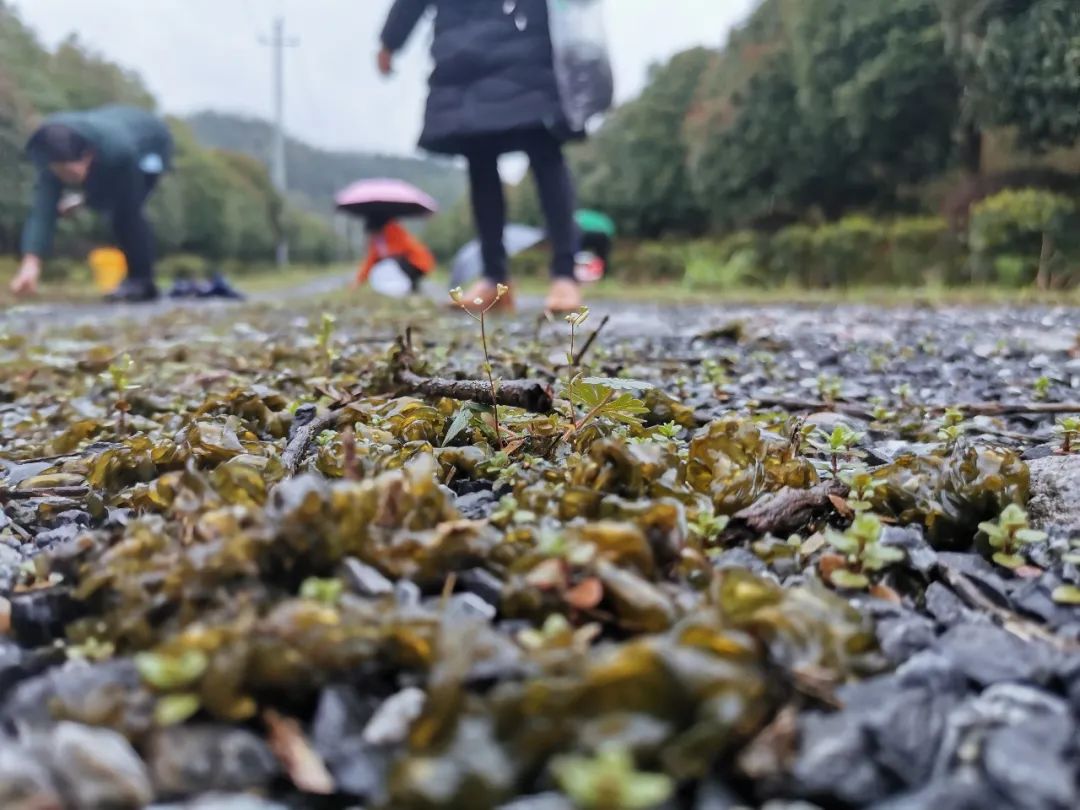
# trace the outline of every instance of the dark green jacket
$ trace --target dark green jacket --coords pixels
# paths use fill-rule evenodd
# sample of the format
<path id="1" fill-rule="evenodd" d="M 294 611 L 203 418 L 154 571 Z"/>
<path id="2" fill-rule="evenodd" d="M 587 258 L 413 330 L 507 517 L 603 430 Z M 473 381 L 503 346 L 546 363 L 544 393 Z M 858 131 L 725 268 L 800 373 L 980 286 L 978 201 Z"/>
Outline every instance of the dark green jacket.
<path id="1" fill-rule="evenodd" d="M 88 178 L 82 189 L 86 205 L 95 210 L 113 215 L 114 220 L 129 220 L 136 215 L 146 198 L 147 179 L 141 163 L 151 154 L 161 158 L 161 172 L 170 168 L 173 151 L 173 140 L 165 122 L 150 112 L 133 107 L 107 106 L 91 110 L 57 113 L 44 122 L 65 124 L 92 144 L 95 155 Z M 37 181 L 31 211 L 23 232 L 22 245 L 23 254 L 46 255 L 50 249 L 57 217 L 57 206 L 63 192 L 62 184 L 49 169 L 43 157 L 30 151 L 29 156 L 37 166 Z"/>

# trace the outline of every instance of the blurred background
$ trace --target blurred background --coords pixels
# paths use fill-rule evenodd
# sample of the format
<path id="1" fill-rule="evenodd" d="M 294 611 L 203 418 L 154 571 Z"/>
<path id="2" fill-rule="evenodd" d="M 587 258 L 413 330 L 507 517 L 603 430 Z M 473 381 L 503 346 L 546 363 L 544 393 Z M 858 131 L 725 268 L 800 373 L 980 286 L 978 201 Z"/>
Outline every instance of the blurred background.
<path id="1" fill-rule="evenodd" d="M 1076 276 L 1080 109 L 1080 4 L 1068 0 L 608 0 L 607 19 L 620 105 L 572 155 L 582 204 L 613 217 L 621 235 L 612 264 L 625 280 L 705 287 L 968 284 L 1069 286 Z M 238 273 L 271 263 L 278 237 L 287 237 L 295 264 L 320 265 L 355 258 L 360 239 L 333 210 L 332 194 L 354 178 L 399 176 L 437 198 L 443 211 L 426 226 L 424 236 L 443 260 L 473 236 L 461 166 L 415 151 L 423 109 L 430 29 L 414 37 L 391 82 L 378 78 L 372 62 L 389 0 L 162 0 L 135 6 L 127 0 L 0 0 L 0 257 L 13 263 L 31 178 L 20 151 L 33 122 L 50 112 L 120 101 L 152 107 L 170 116 L 180 147 L 178 166 L 151 204 L 165 260 L 162 269 L 219 263 Z M 280 196 L 271 183 L 275 20 L 281 20 L 287 188 Z M 505 164 L 514 221 L 540 224 L 539 206 L 520 160 Z M 89 248 L 104 238 L 87 218 L 64 224 L 58 252 L 77 273 Z M 539 272 L 544 256 L 525 254 L 516 261 Z"/>

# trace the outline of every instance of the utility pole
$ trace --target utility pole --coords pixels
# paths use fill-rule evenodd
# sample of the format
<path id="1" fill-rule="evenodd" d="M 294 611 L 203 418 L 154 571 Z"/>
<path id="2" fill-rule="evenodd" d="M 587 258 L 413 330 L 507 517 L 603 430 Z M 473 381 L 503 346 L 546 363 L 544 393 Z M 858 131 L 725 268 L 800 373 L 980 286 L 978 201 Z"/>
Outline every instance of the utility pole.
<path id="1" fill-rule="evenodd" d="M 262 44 L 269 45 L 272 51 L 274 134 L 271 162 L 271 174 L 273 182 L 284 203 L 287 197 L 288 183 L 286 164 L 286 138 L 284 118 L 285 89 L 284 84 L 284 56 L 286 48 L 298 46 L 298 40 L 285 38 L 285 18 L 277 17 L 274 21 L 272 38 L 268 41 L 262 37 Z M 277 250 L 277 262 L 280 267 L 287 266 L 289 261 L 289 248 L 283 220 L 279 225 L 281 229 Z"/>

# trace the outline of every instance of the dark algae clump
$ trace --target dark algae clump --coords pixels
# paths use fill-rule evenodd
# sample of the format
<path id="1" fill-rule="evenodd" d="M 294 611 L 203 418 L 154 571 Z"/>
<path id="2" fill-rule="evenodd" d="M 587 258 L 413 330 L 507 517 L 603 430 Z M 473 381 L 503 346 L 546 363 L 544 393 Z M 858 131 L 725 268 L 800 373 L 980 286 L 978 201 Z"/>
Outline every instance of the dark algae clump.
<path id="1" fill-rule="evenodd" d="M 462 311 L 359 309 L 313 301 L 210 312 L 167 308 L 150 322 L 14 327 L 0 341 L 0 620 L 0 796 L 5 807 L 321 807 L 614 810 L 788 806 L 831 808 L 1080 807 L 1080 543 L 1065 489 L 1054 489 L 1045 469 L 1072 470 L 1076 420 L 1045 405 L 1068 402 L 1080 371 L 1072 346 L 1080 322 L 1072 313 L 784 308 L 613 311 L 597 336 L 587 310 L 562 323 L 484 316 L 483 330 Z M 1038 377 L 1041 409 L 1025 395 Z"/>

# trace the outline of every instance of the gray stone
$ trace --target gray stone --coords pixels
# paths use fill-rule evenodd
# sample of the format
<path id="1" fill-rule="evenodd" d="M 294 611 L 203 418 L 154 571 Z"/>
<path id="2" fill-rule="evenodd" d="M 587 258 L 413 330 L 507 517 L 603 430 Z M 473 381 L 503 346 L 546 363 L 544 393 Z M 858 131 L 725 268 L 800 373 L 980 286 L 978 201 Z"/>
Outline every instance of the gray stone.
<path id="1" fill-rule="evenodd" d="M 372 805 L 381 804 L 385 798 L 387 781 L 391 763 L 391 753 L 390 748 L 368 744 L 361 737 L 350 737 L 340 742 L 332 755 L 326 758 L 326 764 L 333 777 L 337 792 L 354 797 Z"/>
<path id="2" fill-rule="evenodd" d="M 1080 455 L 1052 455 L 1044 458 L 1034 459 L 1028 463 L 1031 475 L 1031 496 L 1028 506 L 1029 515 L 1034 525 L 1040 527 L 1059 526 L 1080 530 Z"/>
<path id="3" fill-rule="evenodd" d="M 890 790 L 890 782 L 871 758 L 866 755 L 870 740 L 860 724 L 851 722 L 852 718 L 845 712 L 833 715 L 811 714 L 801 717 L 801 749 L 792 769 L 792 786 L 797 796 L 817 800 L 828 799 L 854 805 L 863 805 L 883 798 Z"/>
<path id="4" fill-rule="evenodd" d="M 457 586 L 461 591 L 474 594 L 497 608 L 501 601 L 503 583 L 500 579 L 485 569 L 481 568 L 473 568 L 458 573 Z"/>
<path id="5" fill-rule="evenodd" d="M 895 679 L 899 686 L 906 688 L 921 688 L 937 694 L 946 694 L 958 697 L 966 694 L 968 685 L 964 674 L 951 660 L 936 652 L 928 650 L 918 654 L 899 666 L 894 675 Z"/>
<path id="6" fill-rule="evenodd" d="M 926 540 L 922 529 L 916 526 L 896 527 L 885 528 L 881 541 L 883 545 L 899 548 L 905 551 L 909 567 L 927 576 L 937 567 L 937 553 Z"/>
<path id="7" fill-rule="evenodd" d="M 420 688 L 411 687 L 401 691 L 389 698 L 380 705 L 362 733 L 364 741 L 372 745 L 392 745 L 400 743 L 406 739 L 411 724 L 421 714 L 426 698 L 425 693 Z"/>
<path id="8" fill-rule="evenodd" d="M 62 803 L 57 787 L 48 768 L 44 762 L 25 748 L 12 741 L 2 740 L 0 744 L 0 807 L 7 808 L 61 807 Z"/>
<path id="9" fill-rule="evenodd" d="M 881 650 L 894 665 L 907 660 L 913 655 L 933 645 L 937 637 L 934 623 L 925 617 L 913 614 L 879 621 L 876 626 L 876 632 Z"/>
<path id="10" fill-rule="evenodd" d="M 350 737 L 359 737 L 374 714 L 379 702 L 373 698 L 362 697 L 351 687 L 340 685 L 326 687 L 321 693 L 311 728 L 311 741 L 316 751 L 325 758 L 331 756 L 342 741 Z"/>
<path id="11" fill-rule="evenodd" d="M 165 796 L 175 796 L 214 792 L 235 792 L 265 787 L 279 774 L 279 765 L 267 745 L 260 737 L 245 729 L 207 724 L 169 727 L 156 733 L 150 741 L 148 759 L 154 783 L 159 793 Z"/>
<path id="12" fill-rule="evenodd" d="M 1072 723 L 1067 717 L 1033 719 L 1021 724 L 997 729 L 988 735 L 983 750 L 983 766 L 990 781 L 1002 795 L 1008 798 L 1010 807 L 1038 810 L 1073 810 L 1080 805 L 1080 794 L 1075 781 L 1074 762 L 1066 761 L 1066 751 L 1072 735 Z"/>
<path id="13" fill-rule="evenodd" d="M 478 596 L 470 593 L 459 593 L 452 596 L 448 601 L 446 608 L 448 616 L 463 619 L 475 619 L 483 621 L 492 621 L 498 612 L 495 607 Z"/>
<path id="14" fill-rule="evenodd" d="M 863 722 L 873 746 L 868 752 L 876 762 L 909 788 L 925 784 L 932 772 L 945 729 L 947 715 L 954 704 L 954 699 L 948 695 L 938 695 L 925 689 L 903 689 L 892 694 L 865 715 Z"/>
<path id="15" fill-rule="evenodd" d="M 30 747 L 48 761 L 69 807 L 79 810 L 99 810 L 103 808 L 142 808 L 154 799 L 154 791 L 145 765 L 127 740 L 115 731 L 62 721 L 47 735 L 34 740 Z"/>
<path id="16" fill-rule="evenodd" d="M 925 593 L 926 610 L 943 626 L 950 627 L 961 622 L 977 621 L 979 615 L 970 610 L 954 592 L 939 582 L 934 582 L 929 585 Z"/>
<path id="17" fill-rule="evenodd" d="M 130 660 L 118 659 L 99 663 L 72 661 L 20 682 L 7 695 L 0 716 L 20 733 L 51 729 L 54 723 L 49 704 L 84 707 L 94 714 L 108 706 L 123 704 L 131 713 L 143 711 L 148 721 L 153 712 L 153 700 L 139 690 L 140 680 L 138 673 Z"/>
<path id="18" fill-rule="evenodd" d="M 490 490 L 482 490 L 461 495 L 456 498 L 455 505 L 462 517 L 474 520 L 482 520 L 488 518 L 498 504 L 498 500 Z"/>
<path id="19" fill-rule="evenodd" d="M 947 658 L 973 682 L 985 687 L 999 682 L 1045 683 L 1060 664 L 1059 656 L 1049 645 L 1038 641 L 1025 641 L 995 625 L 984 623 L 964 623 L 951 628 L 935 643 L 935 649 Z"/>
<path id="20" fill-rule="evenodd" d="M 971 768 L 930 783 L 926 787 L 893 797 L 885 801 L 872 805 L 871 810 L 987 810 L 1005 807 L 1002 797 Z"/>
<path id="21" fill-rule="evenodd" d="M 256 796 L 247 794 L 216 794 L 212 793 L 184 803 L 157 804 L 151 805 L 146 810 L 290 810 L 289 806 Z"/>
<path id="22" fill-rule="evenodd" d="M 717 570 L 740 569 L 745 569 L 757 574 L 767 574 L 768 566 L 764 561 L 747 549 L 740 547 L 735 547 L 725 551 L 714 558 L 713 565 Z"/>
<path id="23" fill-rule="evenodd" d="M 349 557 L 343 562 L 344 580 L 351 590 L 361 596 L 372 598 L 388 596 L 394 593 L 394 584 L 374 567 L 368 565 L 353 557 Z"/>
<path id="24" fill-rule="evenodd" d="M 575 806 L 570 800 L 560 793 L 544 793 L 520 798 L 506 804 L 500 805 L 496 810 L 574 810 Z"/>

